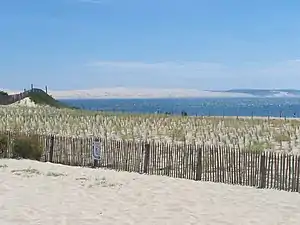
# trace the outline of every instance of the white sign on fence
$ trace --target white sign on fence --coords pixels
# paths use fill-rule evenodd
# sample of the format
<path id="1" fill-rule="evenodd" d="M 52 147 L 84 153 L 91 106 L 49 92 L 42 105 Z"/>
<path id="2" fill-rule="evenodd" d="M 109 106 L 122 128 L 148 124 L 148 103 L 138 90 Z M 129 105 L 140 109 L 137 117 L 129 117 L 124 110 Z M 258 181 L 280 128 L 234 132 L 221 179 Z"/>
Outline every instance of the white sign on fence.
<path id="1" fill-rule="evenodd" d="M 92 156 L 93 160 L 100 160 L 100 153 L 101 143 L 100 141 L 96 139 L 96 140 L 93 141 L 92 152 Z"/>

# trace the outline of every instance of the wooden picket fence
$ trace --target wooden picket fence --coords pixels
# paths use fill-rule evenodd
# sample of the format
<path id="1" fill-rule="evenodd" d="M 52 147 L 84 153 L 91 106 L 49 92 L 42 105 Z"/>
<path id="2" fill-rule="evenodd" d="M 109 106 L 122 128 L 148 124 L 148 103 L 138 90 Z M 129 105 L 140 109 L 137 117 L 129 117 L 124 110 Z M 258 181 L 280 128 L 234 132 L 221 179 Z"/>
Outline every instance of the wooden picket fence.
<path id="1" fill-rule="evenodd" d="M 175 145 L 163 143 L 151 143 L 127 141 L 107 140 L 100 139 L 101 145 L 100 153 L 101 157 L 99 162 L 93 161 L 91 153 L 93 138 L 81 138 L 59 137 L 47 135 L 39 135 L 39 140 L 43 147 L 44 151 L 41 161 L 47 161 L 67 165 L 108 168 L 120 171 L 125 171 L 149 174 L 152 175 L 163 175 L 178 178 L 215 182 L 238 185 L 250 186 L 260 188 L 268 188 L 296 192 L 300 191 L 299 183 L 300 177 L 300 156 L 282 153 L 266 152 L 257 152 L 234 149 L 228 147 L 199 145 Z M 9 139 L 7 149 L 2 150 L 4 156 L 11 157 L 11 152 L 14 134 L 7 133 Z"/>

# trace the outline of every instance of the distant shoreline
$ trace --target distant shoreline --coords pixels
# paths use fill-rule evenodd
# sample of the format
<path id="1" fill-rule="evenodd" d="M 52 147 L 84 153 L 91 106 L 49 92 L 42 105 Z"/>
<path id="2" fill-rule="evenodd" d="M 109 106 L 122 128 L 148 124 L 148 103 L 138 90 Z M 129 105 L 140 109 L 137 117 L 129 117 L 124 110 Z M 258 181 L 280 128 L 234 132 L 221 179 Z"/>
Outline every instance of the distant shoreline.
<path id="1" fill-rule="evenodd" d="M 143 97 L 145 96 L 139 97 L 134 96 L 132 97 L 122 97 L 118 96 L 104 97 L 84 98 L 83 97 L 79 98 L 78 97 L 68 98 L 61 98 L 53 96 L 58 100 L 70 100 L 74 101 L 87 100 L 195 100 L 200 99 L 198 100 L 209 99 L 256 99 L 300 99 L 300 97 L 259 97 L 255 96 L 247 97 L 221 97 L 223 96 L 217 97 L 209 97 L 205 96 L 187 97 Z"/>
<path id="2" fill-rule="evenodd" d="M 252 92 L 244 93 L 238 91 L 234 92 L 233 90 L 229 91 L 214 91 L 191 89 L 170 89 L 148 88 L 128 88 L 118 87 L 116 88 L 103 88 L 80 90 L 54 90 L 48 89 L 48 94 L 52 95 L 55 99 L 68 99 L 72 100 L 79 99 L 166 99 L 179 98 L 183 99 L 190 98 L 300 98 L 300 95 L 296 95 L 292 92 L 264 92 L 262 93 L 271 93 L 269 94 L 263 95 L 257 90 L 253 90 Z M 11 94 L 21 92 L 19 91 L 14 91 L 5 89 L 1 89 Z"/>
<path id="3" fill-rule="evenodd" d="M 76 90 L 48 90 L 48 94 L 52 95 L 55 99 L 112 99 L 116 98 L 121 99 L 140 98 L 191 98 L 222 97 L 255 97 L 255 96 L 247 94 L 219 92 L 206 91 L 202 91 L 194 89 L 149 89 L 127 88 L 98 88 L 100 89 Z M 15 91 L 4 89 L 2 89 L 10 94 L 21 92 L 19 91 Z"/>

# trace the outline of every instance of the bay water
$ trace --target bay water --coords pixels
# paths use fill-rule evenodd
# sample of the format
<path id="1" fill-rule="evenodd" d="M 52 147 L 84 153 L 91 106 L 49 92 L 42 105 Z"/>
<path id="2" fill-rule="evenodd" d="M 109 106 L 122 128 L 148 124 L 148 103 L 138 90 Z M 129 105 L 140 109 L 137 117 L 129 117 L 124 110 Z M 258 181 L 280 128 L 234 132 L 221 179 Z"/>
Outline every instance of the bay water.
<path id="1" fill-rule="evenodd" d="M 165 99 L 65 99 L 61 101 L 73 106 L 78 107 L 85 110 L 102 111 L 133 113 L 163 113 L 180 114 L 185 111 L 188 115 L 209 116 L 250 116 L 293 117 L 300 117 L 300 98 L 171 98 Z"/>

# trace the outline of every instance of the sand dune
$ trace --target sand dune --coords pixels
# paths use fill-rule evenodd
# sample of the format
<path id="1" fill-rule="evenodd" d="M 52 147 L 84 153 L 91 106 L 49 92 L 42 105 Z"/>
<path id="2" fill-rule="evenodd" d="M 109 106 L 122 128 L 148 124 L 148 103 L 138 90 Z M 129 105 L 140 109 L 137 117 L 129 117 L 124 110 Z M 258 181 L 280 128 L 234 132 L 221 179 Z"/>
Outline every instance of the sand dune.
<path id="1" fill-rule="evenodd" d="M 27 160 L 0 160 L 0 225 L 31 225 L 40 224 L 47 225 L 70 224 L 87 225 L 91 224 L 116 225 L 130 224 L 157 225 L 181 225 L 185 224 L 218 225 L 269 225 L 282 224 L 286 225 L 299 224 L 300 218 L 300 195 L 296 193 L 281 192 L 273 190 L 260 190 L 252 188 L 200 182 L 163 177 L 143 175 L 97 169 L 70 167 L 46 163 L 35 162 Z"/>
<path id="2" fill-rule="evenodd" d="M 9 107 L 14 106 L 22 106 L 35 107 L 38 105 L 36 104 L 28 97 L 26 98 L 25 98 L 21 100 L 10 105 L 9 106 Z"/>
<path id="3" fill-rule="evenodd" d="M 169 89 L 147 88 L 134 88 L 116 87 L 114 88 L 100 88 L 80 90 L 48 90 L 49 94 L 58 99 L 99 99 L 122 98 L 157 98 L 194 97 L 247 97 L 253 97 L 253 95 L 239 93 L 219 92 L 205 91 L 193 89 Z M 4 89 L 0 89 L 12 94 L 18 93 L 22 91 Z"/>
<path id="4" fill-rule="evenodd" d="M 147 88 L 128 88 L 119 87 L 115 88 L 103 88 L 83 90 L 63 90 L 65 91 L 50 90 L 49 93 L 54 97 L 59 99 L 78 98 L 87 99 L 87 98 L 91 99 L 114 98 L 168 98 L 173 97 L 171 98 L 180 97 L 250 97 L 253 95 L 246 94 L 232 93 L 220 92 L 202 91 L 194 89 L 157 89 L 151 88 L 153 89 Z"/>

